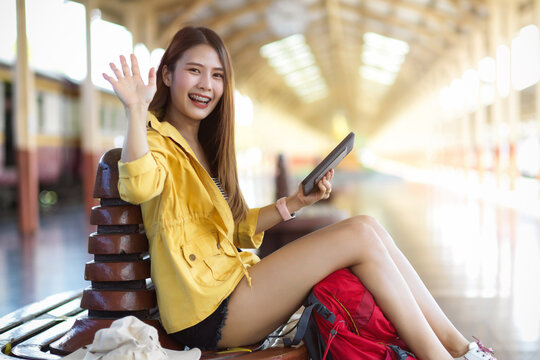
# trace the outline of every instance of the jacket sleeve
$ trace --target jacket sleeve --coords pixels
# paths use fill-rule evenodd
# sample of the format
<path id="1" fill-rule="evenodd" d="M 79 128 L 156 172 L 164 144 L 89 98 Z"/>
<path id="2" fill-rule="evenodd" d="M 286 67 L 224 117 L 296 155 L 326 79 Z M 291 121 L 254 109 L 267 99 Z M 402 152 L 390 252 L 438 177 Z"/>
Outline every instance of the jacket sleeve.
<path id="1" fill-rule="evenodd" d="M 252 209 L 249 209 L 246 218 L 241 222 L 235 224 L 234 235 L 234 243 L 237 247 L 242 248 L 257 248 L 261 245 L 263 240 L 264 232 L 260 232 L 255 234 L 260 208 L 256 208 Z"/>
<path id="2" fill-rule="evenodd" d="M 125 163 L 120 161 L 118 162 L 119 176 L 118 188 L 120 196 L 123 200 L 135 204 L 140 204 L 153 198 L 162 192 L 167 173 L 163 154 L 153 151 L 149 151 L 142 157 L 133 161 Z"/>

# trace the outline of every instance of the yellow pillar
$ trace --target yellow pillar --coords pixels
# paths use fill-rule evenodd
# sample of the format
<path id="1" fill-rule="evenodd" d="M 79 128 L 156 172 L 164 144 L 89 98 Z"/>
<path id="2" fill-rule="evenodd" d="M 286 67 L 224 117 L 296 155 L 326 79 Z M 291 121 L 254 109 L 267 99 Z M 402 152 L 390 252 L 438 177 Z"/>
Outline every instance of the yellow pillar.
<path id="1" fill-rule="evenodd" d="M 34 234 L 39 229 L 38 184 L 38 177 L 36 143 L 35 139 L 36 123 L 35 95 L 33 74 L 30 70 L 28 60 L 28 48 L 26 32 L 26 17 L 25 0 L 17 0 L 16 6 L 17 26 L 17 59 L 15 67 L 15 111 L 18 182 L 18 215 L 19 231 L 24 235 Z"/>
<path id="2" fill-rule="evenodd" d="M 93 197 L 94 182 L 101 150 L 99 132 L 99 95 L 92 82 L 92 59 L 91 36 L 91 13 L 94 8 L 95 1 L 91 0 L 85 1 L 86 19 L 86 37 L 87 59 L 87 75 L 81 86 L 81 105 L 82 132 L 81 136 L 82 154 L 82 170 L 83 198 L 86 210 L 88 214 L 92 206 L 97 205 L 96 201 Z"/>

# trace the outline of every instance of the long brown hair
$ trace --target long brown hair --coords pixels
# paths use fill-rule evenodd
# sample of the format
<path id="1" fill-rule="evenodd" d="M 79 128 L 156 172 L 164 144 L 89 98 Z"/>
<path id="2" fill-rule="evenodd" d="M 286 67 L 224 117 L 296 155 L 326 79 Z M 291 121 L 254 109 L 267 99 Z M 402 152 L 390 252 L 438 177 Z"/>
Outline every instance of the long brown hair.
<path id="1" fill-rule="evenodd" d="M 239 186 L 234 143 L 234 79 L 230 56 L 221 38 L 213 30 L 203 27 L 195 27 L 189 26 L 177 31 L 163 56 L 157 71 L 157 90 L 149 106 L 149 111 L 162 121 L 170 101 L 170 89 L 163 83 L 163 67 L 167 66 L 168 71 L 174 72 L 176 63 L 186 51 L 195 46 L 205 44 L 214 48 L 218 55 L 224 70 L 224 90 L 221 98 L 213 111 L 200 123 L 198 138 L 205 151 L 212 173 L 217 175 L 218 179 L 227 192 L 229 206 L 236 222 L 244 220 L 248 208 Z"/>

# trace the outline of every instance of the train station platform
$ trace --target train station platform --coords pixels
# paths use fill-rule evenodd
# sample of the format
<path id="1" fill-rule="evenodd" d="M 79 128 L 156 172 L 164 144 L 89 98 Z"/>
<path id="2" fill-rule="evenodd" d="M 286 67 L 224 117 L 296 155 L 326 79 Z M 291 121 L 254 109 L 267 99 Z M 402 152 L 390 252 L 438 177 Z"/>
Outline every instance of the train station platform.
<path id="1" fill-rule="evenodd" d="M 494 348 L 498 359 L 523 360 L 540 358 L 540 218 L 519 210 L 488 203 L 430 185 L 408 182 L 395 177 L 373 173 L 362 173 L 344 179 L 336 178 L 336 184 L 341 183 L 340 188 L 336 188 L 333 204 L 338 208 L 351 214 L 366 214 L 374 216 L 385 226 L 416 269 L 445 312 L 463 334 L 477 337 Z M 39 234 L 34 238 L 20 239 L 14 221 L 2 220 L 0 224 L 1 241 L 0 246 L 0 317 L 24 305 L 62 291 L 82 289 L 88 285 L 83 276 L 85 262 L 91 259 L 87 252 L 87 236 L 93 229 L 89 226 L 82 207 L 71 205 L 51 212 L 42 216 Z"/>

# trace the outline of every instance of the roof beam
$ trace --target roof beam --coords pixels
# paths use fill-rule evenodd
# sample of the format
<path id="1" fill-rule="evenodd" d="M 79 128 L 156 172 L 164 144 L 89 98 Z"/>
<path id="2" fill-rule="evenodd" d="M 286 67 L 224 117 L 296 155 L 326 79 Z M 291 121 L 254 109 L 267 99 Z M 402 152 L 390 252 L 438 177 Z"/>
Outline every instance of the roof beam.
<path id="1" fill-rule="evenodd" d="M 220 33 L 225 25 L 231 25 L 234 21 L 236 19 L 244 15 L 255 12 L 262 12 L 271 4 L 272 0 L 260 0 L 258 1 L 249 1 L 245 6 L 238 7 L 231 11 L 227 11 L 225 14 L 221 14 L 210 21 L 205 24 L 216 32 Z"/>
<path id="2" fill-rule="evenodd" d="M 177 31 L 196 13 L 201 9 L 205 7 L 210 4 L 212 0 L 198 0 L 193 2 L 192 2 L 183 10 L 179 16 L 175 17 L 173 21 L 162 31 L 159 37 L 158 44 L 167 44 L 172 38 Z"/>
<path id="3" fill-rule="evenodd" d="M 240 68 L 242 69 L 249 64 L 251 64 L 254 62 L 254 58 L 262 61 L 263 59 L 259 54 L 259 50 L 262 45 L 275 40 L 275 36 L 267 32 L 266 36 L 261 38 L 256 41 L 251 41 L 242 45 L 241 47 L 237 47 L 233 48 L 231 52 L 231 56 L 235 62 L 235 68 Z"/>
<path id="4" fill-rule="evenodd" d="M 340 105 L 347 110 L 349 118 L 356 116 L 356 107 L 354 103 L 356 96 L 356 87 L 352 84 L 355 84 L 357 79 L 357 70 L 351 72 L 350 63 L 346 61 L 344 50 L 344 35 L 343 24 L 341 15 L 342 5 L 339 0 L 325 0 L 325 6 L 328 16 L 327 16 L 332 59 L 334 66 L 337 81 L 330 84 L 331 78 L 327 78 L 326 81 L 330 87 L 330 97 L 333 98 L 333 102 Z"/>
<path id="5" fill-rule="evenodd" d="M 172 13 L 176 12 L 180 8 L 185 8 L 187 3 L 190 1 L 182 0 L 183 1 L 175 0 L 153 0 L 151 1 L 145 1 L 146 8 L 151 8 L 158 13 Z"/>
<path id="6" fill-rule="evenodd" d="M 228 35 L 224 37 L 224 41 L 227 45 L 231 53 L 236 52 L 238 48 L 239 48 L 250 42 L 249 39 L 252 35 L 260 33 L 268 29 L 265 21 L 258 21 L 242 29 Z"/>
<path id="7" fill-rule="evenodd" d="M 362 16 L 369 19 L 398 28 L 409 30 L 413 33 L 425 38 L 429 40 L 431 46 L 435 51 L 439 53 L 443 51 L 444 47 L 441 43 L 439 36 L 431 30 L 422 25 L 415 24 L 401 20 L 390 14 L 386 16 L 375 12 L 362 9 L 357 8 L 359 7 L 347 5 L 346 8 L 347 11 L 357 11 Z"/>

